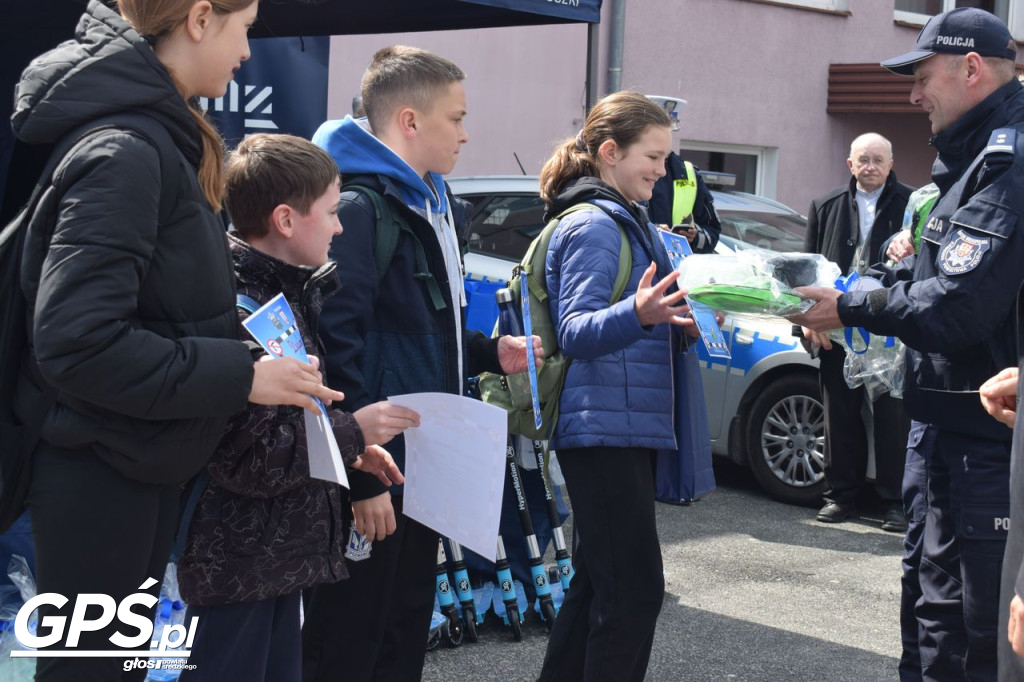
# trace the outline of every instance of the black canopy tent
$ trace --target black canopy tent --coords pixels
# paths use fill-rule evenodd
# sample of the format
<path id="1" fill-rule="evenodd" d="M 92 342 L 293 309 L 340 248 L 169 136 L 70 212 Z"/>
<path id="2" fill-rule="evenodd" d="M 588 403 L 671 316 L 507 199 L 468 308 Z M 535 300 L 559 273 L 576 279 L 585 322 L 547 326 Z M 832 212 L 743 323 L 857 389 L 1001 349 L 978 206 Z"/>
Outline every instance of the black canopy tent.
<path id="1" fill-rule="evenodd" d="M 596 38 L 602 0 L 366 0 L 261 0 L 258 21 L 251 33 L 252 38 L 388 33 L 567 23 L 589 23 L 586 87 L 587 101 L 593 103 L 597 69 Z M 8 93 L 0 107 L 0 114 L 6 121 L 12 112 L 14 87 L 21 73 L 32 58 L 71 36 L 87 0 L 0 0 L 0 92 Z M 6 169 L 14 147 L 13 136 L 8 125 L 0 125 L 0 189 L 5 186 Z M 31 168 L 17 167 L 25 173 L 14 173 L 15 160 L 8 180 L 16 184 L 35 183 Z M 0 224 L 5 223 L 12 208 L 10 201 L 0 201 Z M 14 188 L 7 183 L 9 193 L 16 196 L 26 191 L 24 187 Z"/>
<path id="2" fill-rule="evenodd" d="M 598 23 L 602 0 L 374 0 L 360 4 L 349 0 L 260 0 L 260 19 L 251 33 L 252 37 L 365 34 L 425 31 L 582 22 Z"/>

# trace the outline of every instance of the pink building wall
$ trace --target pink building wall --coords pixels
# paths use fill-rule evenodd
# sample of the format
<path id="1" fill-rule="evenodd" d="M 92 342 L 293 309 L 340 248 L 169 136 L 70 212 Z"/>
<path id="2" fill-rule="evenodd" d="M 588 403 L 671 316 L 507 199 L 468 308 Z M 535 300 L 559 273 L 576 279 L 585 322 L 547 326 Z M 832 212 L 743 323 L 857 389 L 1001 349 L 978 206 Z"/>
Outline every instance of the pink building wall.
<path id="1" fill-rule="evenodd" d="M 852 138 L 872 129 L 893 141 L 897 177 L 914 186 L 926 183 L 934 153 L 927 143 L 931 133 L 926 115 L 830 115 L 825 112 L 829 63 L 877 62 L 909 50 L 919 30 L 894 24 L 892 0 L 851 1 L 852 15 L 846 16 L 739 0 L 675 0 L 671 2 L 629 2 L 627 8 L 622 87 L 677 95 L 689 101 L 682 114 L 680 135 L 686 139 L 774 148 L 778 149 L 777 199 L 804 213 L 814 197 L 850 179 L 845 163 Z"/>
<path id="2" fill-rule="evenodd" d="M 898 115 L 826 114 L 828 68 L 830 63 L 877 62 L 910 49 L 919 29 L 894 24 L 892 0 L 851 0 L 852 14 L 845 16 L 743 0 L 627 0 L 622 87 L 653 94 L 677 96 L 689 101 L 681 116 L 679 139 L 709 144 L 742 145 L 767 148 L 778 162 L 774 182 L 762 184 L 761 191 L 805 213 L 812 198 L 848 180 L 845 161 L 852 138 L 871 129 L 889 138 L 894 143 L 895 171 L 901 180 L 916 187 L 927 182 L 933 156 L 928 120 L 923 113 Z M 334 37 L 331 46 L 329 116 L 338 118 L 350 112 L 351 97 L 358 92 L 360 76 L 375 49 L 394 42 L 416 45 L 451 58 L 467 72 L 468 130 L 471 137 L 453 174 L 519 173 L 514 151 L 528 173 L 537 173 L 556 142 L 576 132 L 584 114 L 587 29 L 583 24 L 404 34 Z M 605 0 L 599 43 L 600 65 L 597 94 L 605 94 L 611 0 Z"/>

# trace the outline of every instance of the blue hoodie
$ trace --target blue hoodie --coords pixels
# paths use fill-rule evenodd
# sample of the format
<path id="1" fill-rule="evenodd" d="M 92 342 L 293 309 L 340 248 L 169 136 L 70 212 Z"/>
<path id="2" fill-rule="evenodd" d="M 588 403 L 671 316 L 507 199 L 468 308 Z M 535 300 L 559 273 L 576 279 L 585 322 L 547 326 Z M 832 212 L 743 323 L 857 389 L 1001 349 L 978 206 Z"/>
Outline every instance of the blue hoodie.
<path id="1" fill-rule="evenodd" d="M 318 330 L 327 350 L 325 362 L 332 386 L 346 394 L 341 408 L 353 411 L 374 402 L 405 393 L 434 391 L 461 394 L 466 376 L 485 371 L 500 371 L 495 342 L 480 335 L 465 335 L 461 309 L 465 293 L 454 223 L 442 176 L 429 173 L 425 179 L 369 131 L 366 119 L 324 122 L 312 140 L 331 154 L 348 182 L 354 177 L 389 201 L 395 214 L 402 216 L 422 246 L 428 270 L 440 286 L 446 307 L 439 310 L 432 304 L 422 278 L 417 276 L 413 240 L 401 235 L 387 272 L 378 273 L 375 257 L 376 217 L 371 200 L 364 194 L 342 188 L 339 216 L 344 231 L 333 239 L 331 256 L 338 264 L 343 283 L 342 292 L 325 303 Z M 366 499 L 386 490 L 375 478 L 355 471 L 350 473 L 352 500 Z M 385 446 L 404 469 L 404 439 L 400 436 Z M 401 485 L 391 487 L 392 494 L 401 494 Z"/>
<path id="2" fill-rule="evenodd" d="M 442 188 L 436 193 L 416 172 L 407 162 L 372 134 L 366 118 L 354 119 L 349 115 L 342 120 L 330 120 L 321 125 L 312 138 L 312 142 L 327 151 L 337 163 L 343 175 L 382 175 L 395 180 L 401 189 L 403 199 L 412 208 L 429 205 L 435 214 L 443 216 L 448 212 L 443 176 L 434 172 L 428 174 L 435 188 Z"/>

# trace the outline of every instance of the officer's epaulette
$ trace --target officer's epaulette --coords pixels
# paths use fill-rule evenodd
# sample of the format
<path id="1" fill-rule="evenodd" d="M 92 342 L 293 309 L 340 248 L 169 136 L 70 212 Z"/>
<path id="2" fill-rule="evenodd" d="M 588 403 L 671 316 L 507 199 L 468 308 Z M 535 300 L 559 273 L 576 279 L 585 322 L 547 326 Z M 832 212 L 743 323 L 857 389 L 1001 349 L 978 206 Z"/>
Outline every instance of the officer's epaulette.
<path id="1" fill-rule="evenodd" d="M 1016 141 L 1017 131 L 1013 128 L 1001 128 L 994 131 L 990 137 L 988 144 L 984 150 L 982 155 L 999 154 L 1013 154 Z"/>

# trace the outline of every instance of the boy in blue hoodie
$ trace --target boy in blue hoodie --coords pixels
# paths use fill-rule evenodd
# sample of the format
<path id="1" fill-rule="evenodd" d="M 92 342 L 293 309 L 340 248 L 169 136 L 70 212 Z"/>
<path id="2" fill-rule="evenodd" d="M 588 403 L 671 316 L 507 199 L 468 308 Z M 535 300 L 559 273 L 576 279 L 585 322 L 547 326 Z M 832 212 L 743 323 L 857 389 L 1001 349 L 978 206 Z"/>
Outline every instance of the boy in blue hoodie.
<path id="1" fill-rule="evenodd" d="M 336 483 L 311 478 L 303 408 L 251 405 L 229 421 L 228 429 L 206 468 L 209 478 L 196 504 L 178 571 L 181 594 L 190 607 L 186 618 L 199 617 L 190 663 L 197 667 L 182 673 L 182 680 L 254 680 L 292 682 L 301 678 L 300 600 L 302 589 L 347 577 L 344 555 L 350 522 L 350 502 L 346 491 Z M 245 139 L 226 161 L 226 205 L 235 229 L 228 237 L 239 292 L 261 305 L 282 292 L 295 316 L 296 331 L 310 355 L 324 357 L 316 332 L 323 302 L 339 289 L 335 263 L 327 259 L 332 237 L 343 231 L 336 215 L 341 183 L 335 162 L 322 150 L 306 140 L 293 136 L 260 134 Z M 418 425 L 418 416 L 412 411 L 383 401 L 350 413 L 331 405 L 328 414 L 344 463 L 376 478 L 385 486 L 404 481 L 389 454 L 379 447 L 405 428 Z"/>
<path id="2" fill-rule="evenodd" d="M 346 179 L 346 188 L 357 185 L 365 189 L 343 191 L 339 214 L 346 231 L 334 239 L 331 253 L 343 276 L 343 293 L 327 302 L 320 321 L 330 385 L 345 392 L 344 409 L 354 410 L 392 395 L 419 392 L 463 393 L 466 377 L 485 371 L 512 373 L 527 369 L 524 337 L 492 339 L 465 330 L 463 273 L 451 202 L 443 177 L 453 169 L 461 146 L 469 140 L 463 124 L 466 111 L 463 71 L 449 60 L 417 48 L 394 45 L 377 51 L 363 77 L 361 92 L 367 118 L 325 122 L 312 139 L 331 153 Z M 420 679 L 431 617 L 438 533 L 402 515 L 402 487 L 385 488 L 374 477 L 355 472 L 351 478 L 356 535 L 350 542 L 349 581 L 315 587 L 308 595 L 303 633 L 304 680 L 336 680 L 342 669 L 346 680 Z M 377 215 L 375 204 L 382 201 L 411 228 L 401 232 L 391 261 L 378 272 L 375 254 Z M 404 467 L 404 441 L 399 435 L 389 446 L 398 465 Z"/>

